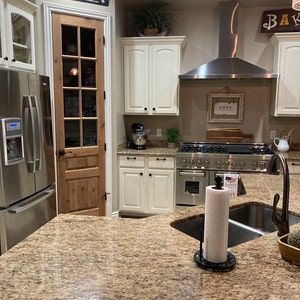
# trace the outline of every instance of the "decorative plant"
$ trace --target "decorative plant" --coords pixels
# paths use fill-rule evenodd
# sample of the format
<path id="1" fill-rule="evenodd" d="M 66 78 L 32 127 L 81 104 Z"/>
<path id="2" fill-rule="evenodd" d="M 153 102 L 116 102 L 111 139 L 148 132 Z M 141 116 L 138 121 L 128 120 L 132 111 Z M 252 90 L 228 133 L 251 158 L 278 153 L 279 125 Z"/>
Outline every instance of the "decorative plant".
<path id="1" fill-rule="evenodd" d="M 180 136 L 180 134 L 179 129 L 175 128 L 170 128 L 166 130 L 165 133 L 168 143 L 175 143 Z"/>
<path id="2" fill-rule="evenodd" d="M 167 10 L 167 4 L 159 0 L 154 0 L 143 8 L 136 12 L 133 17 L 132 30 L 134 34 L 157 35 L 165 32 L 166 33 L 171 29 L 172 25 L 173 18 L 173 14 Z"/>

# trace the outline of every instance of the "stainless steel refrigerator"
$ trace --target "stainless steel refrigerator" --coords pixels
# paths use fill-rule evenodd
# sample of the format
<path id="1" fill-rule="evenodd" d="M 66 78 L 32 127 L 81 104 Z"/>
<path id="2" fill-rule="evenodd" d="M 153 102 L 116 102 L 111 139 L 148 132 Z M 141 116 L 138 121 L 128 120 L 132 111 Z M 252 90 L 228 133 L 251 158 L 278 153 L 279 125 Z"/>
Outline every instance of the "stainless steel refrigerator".
<path id="1" fill-rule="evenodd" d="M 1 245 L 1 254 L 22 240 L 51 219 L 56 216 L 55 181 L 54 159 L 51 114 L 49 78 L 31 73 L 6 70 L 0 70 L 0 125 L 1 137 L 0 150 L 0 223 Z"/>

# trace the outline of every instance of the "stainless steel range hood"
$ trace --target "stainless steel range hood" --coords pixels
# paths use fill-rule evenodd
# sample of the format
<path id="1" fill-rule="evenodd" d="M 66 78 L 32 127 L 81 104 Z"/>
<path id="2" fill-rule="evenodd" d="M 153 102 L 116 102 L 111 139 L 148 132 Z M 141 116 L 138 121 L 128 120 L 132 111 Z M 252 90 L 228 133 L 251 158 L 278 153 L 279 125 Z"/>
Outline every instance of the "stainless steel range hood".
<path id="1" fill-rule="evenodd" d="M 180 79 L 185 80 L 210 79 L 254 79 L 259 78 L 266 79 L 277 78 L 279 75 L 266 70 L 246 61 L 236 57 L 236 54 L 238 46 L 238 36 L 237 32 L 238 20 L 238 13 L 239 3 L 236 1 L 220 1 L 220 18 L 219 41 L 219 56 L 218 58 L 200 66 L 187 73 L 178 76 Z"/>

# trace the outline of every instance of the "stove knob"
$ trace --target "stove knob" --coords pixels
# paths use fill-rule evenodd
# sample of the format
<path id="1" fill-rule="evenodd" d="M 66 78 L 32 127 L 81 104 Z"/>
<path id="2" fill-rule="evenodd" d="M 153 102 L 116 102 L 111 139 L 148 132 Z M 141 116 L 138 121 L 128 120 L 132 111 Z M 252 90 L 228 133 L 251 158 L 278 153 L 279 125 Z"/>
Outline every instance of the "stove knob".
<path id="1" fill-rule="evenodd" d="M 232 161 L 231 166 L 234 168 L 238 167 L 237 166 L 237 162 L 236 161 Z"/>
<path id="2" fill-rule="evenodd" d="M 264 161 L 260 162 L 260 167 L 261 169 L 265 169 L 267 164 L 265 163 L 267 162 Z"/>
<path id="3" fill-rule="evenodd" d="M 203 164 L 204 162 L 204 166 L 208 167 L 209 165 L 210 164 L 208 160 L 204 160 Z"/>
<path id="4" fill-rule="evenodd" d="M 258 166 L 258 162 L 254 161 L 253 160 L 251 164 L 253 169 L 256 169 Z"/>
<path id="5" fill-rule="evenodd" d="M 227 167 L 230 165 L 229 161 L 224 161 L 223 164 L 226 168 Z"/>
<path id="6" fill-rule="evenodd" d="M 239 164 L 240 167 L 244 168 L 246 164 L 244 161 L 240 161 Z"/>
<path id="7" fill-rule="evenodd" d="M 216 160 L 216 165 L 217 167 L 221 167 L 222 165 L 222 163 L 219 159 L 217 162 Z"/>

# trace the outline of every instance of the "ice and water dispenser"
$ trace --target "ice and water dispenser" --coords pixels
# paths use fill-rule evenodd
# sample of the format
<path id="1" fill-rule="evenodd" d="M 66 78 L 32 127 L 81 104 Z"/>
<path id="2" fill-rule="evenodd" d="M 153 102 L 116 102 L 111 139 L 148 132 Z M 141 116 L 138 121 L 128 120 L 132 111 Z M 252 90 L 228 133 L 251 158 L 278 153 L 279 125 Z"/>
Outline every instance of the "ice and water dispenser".
<path id="1" fill-rule="evenodd" d="M 4 161 L 4 165 L 12 165 L 18 163 L 24 159 L 24 150 L 23 137 L 22 118 L 2 118 L 1 121 L 2 128 L 3 144 Z"/>

